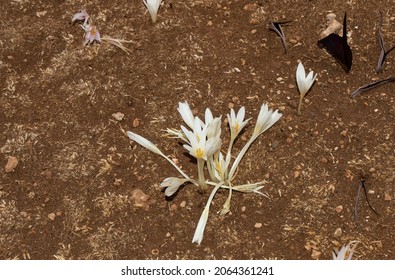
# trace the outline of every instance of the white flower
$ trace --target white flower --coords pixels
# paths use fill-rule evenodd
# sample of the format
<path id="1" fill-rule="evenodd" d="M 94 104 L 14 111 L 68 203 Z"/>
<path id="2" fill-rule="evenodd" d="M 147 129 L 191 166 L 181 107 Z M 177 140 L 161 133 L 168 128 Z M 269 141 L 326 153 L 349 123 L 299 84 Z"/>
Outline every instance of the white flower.
<path id="1" fill-rule="evenodd" d="M 268 129 L 276 122 L 281 118 L 282 114 L 277 111 L 273 112 L 273 111 L 268 109 L 268 105 L 264 103 L 261 107 L 257 120 L 254 130 L 253 134 L 250 139 L 241 150 L 233 163 L 228 176 L 229 180 L 233 180 L 232 179 L 237 167 L 252 143 L 256 140 L 257 137 Z"/>
<path id="2" fill-rule="evenodd" d="M 236 116 L 234 109 L 232 107 L 231 109 L 230 116 L 228 113 L 227 115 L 231 131 L 231 135 L 232 139 L 236 138 L 237 136 L 240 132 L 245 126 L 248 123 L 249 119 L 248 119 L 244 121 L 245 113 L 245 108 L 244 106 L 240 108 Z"/>
<path id="3" fill-rule="evenodd" d="M 277 109 L 274 113 L 273 111 L 268 109 L 268 105 L 264 103 L 261 107 L 257 120 L 254 130 L 254 134 L 253 135 L 257 137 L 258 136 L 262 133 L 268 129 L 281 118 L 282 114 L 277 112 L 279 111 Z"/>
<path id="4" fill-rule="evenodd" d="M 143 1 L 149 12 L 151 16 L 152 21 L 154 24 L 157 20 L 157 16 L 158 10 L 162 0 L 143 0 Z"/>
<path id="5" fill-rule="evenodd" d="M 86 10 L 81 10 L 81 11 L 73 15 L 72 19 L 72 23 L 74 23 L 76 21 L 84 21 L 83 25 L 86 26 L 89 18 L 88 12 L 87 14 Z"/>
<path id="6" fill-rule="evenodd" d="M 313 84 L 316 78 L 317 74 L 314 75 L 313 71 L 309 72 L 310 73 L 306 76 L 305 70 L 303 64 L 300 62 L 298 65 L 296 72 L 296 79 L 298 87 L 300 93 L 300 97 L 298 109 L 298 114 L 300 114 L 300 109 L 302 101 L 302 100 Z"/>
<path id="7" fill-rule="evenodd" d="M 356 245 L 351 242 L 349 244 L 342 246 L 342 247 L 339 252 L 336 248 L 334 252 L 332 252 L 333 258 L 333 260 L 351 260 L 355 249 Z"/>
<path id="8" fill-rule="evenodd" d="M 227 176 L 228 168 L 230 161 L 230 157 L 229 157 L 225 160 L 222 153 L 220 152 L 217 158 L 214 159 L 215 166 L 215 170 L 216 178 L 220 181 L 225 181 Z"/>
<path id="9" fill-rule="evenodd" d="M 159 185 L 162 187 L 166 187 L 165 194 L 167 196 L 171 196 L 178 190 L 180 186 L 189 181 L 189 179 L 185 179 L 174 177 L 169 177 L 165 179 L 164 179 L 162 183 Z"/>
<path id="10" fill-rule="evenodd" d="M 212 137 L 207 140 L 207 128 L 204 124 L 203 127 L 200 120 L 198 117 L 195 117 L 193 128 L 193 132 L 188 130 L 182 125 L 181 128 L 185 135 L 187 139 L 188 144 L 183 144 L 184 148 L 188 150 L 191 155 L 198 159 L 202 159 L 206 161 L 208 156 L 212 156 L 215 152 L 219 150 L 221 143 L 221 139 L 218 137 Z"/>
<path id="11" fill-rule="evenodd" d="M 85 37 L 84 45 L 89 44 L 96 40 L 97 42 L 101 42 L 101 39 L 100 34 L 96 27 L 88 24 L 89 25 L 81 25 L 81 26 L 84 30 L 86 32 Z"/>
<path id="12" fill-rule="evenodd" d="M 130 131 L 127 131 L 127 136 L 132 140 L 136 142 L 147 149 L 157 154 L 162 155 L 163 155 L 161 151 L 151 142 L 145 138 L 141 136 Z"/>

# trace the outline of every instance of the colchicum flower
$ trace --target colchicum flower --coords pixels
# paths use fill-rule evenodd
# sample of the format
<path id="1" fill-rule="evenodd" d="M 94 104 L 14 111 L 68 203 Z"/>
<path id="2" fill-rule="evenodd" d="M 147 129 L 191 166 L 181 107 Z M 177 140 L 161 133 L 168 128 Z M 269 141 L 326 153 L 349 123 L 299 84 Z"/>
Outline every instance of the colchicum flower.
<path id="1" fill-rule="evenodd" d="M 85 38 L 83 45 L 85 45 L 93 43 L 93 41 L 96 41 L 100 43 L 101 41 L 100 33 L 99 32 L 95 26 L 89 24 L 87 25 L 82 25 L 80 26 L 84 29 L 85 33 L 86 31 Z"/>
<path id="2" fill-rule="evenodd" d="M 340 251 L 336 249 L 332 252 L 333 260 L 351 260 L 352 258 L 352 256 L 356 247 L 356 244 L 354 244 L 351 242 L 348 244 L 341 247 Z"/>
<path id="3" fill-rule="evenodd" d="M 313 84 L 316 78 L 317 74 L 314 75 L 313 71 L 309 72 L 309 73 L 306 78 L 305 68 L 301 62 L 298 65 L 296 73 L 296 79 L 300 95 L 300 98 L 298 108 L 298 112 L 299 116 L 301 113 L 300 111 L 303 98 L 309 90 Z"/>
<path id="4" fill-rule="evenodd" d="M 200 243 L 202 242 L 205 229 L 208 219 L 210 206 L 215 195 L 218 190 L 223 189 L 228 190 L 229 194 L 221 210 L 219 211 L 220 215 L 226 215 L 230 210 L 232 192 L 255 193 L 268 197 L 268 196 L 260 191 L 264 186 L 265 181 L 236 185 L 232 182 L 235 176 L 235 172 L 244 155 L 251 145 L 260 135 L 271 127 L 276 122 L 281 118 L 282 114 L 277 111 L 269 110 L 268 105 L 262 104 L 253 133 L 248 141 L 239 153 L 229 170 L 230 164 L 233 158 L 231 154 L 233 143 L 240 133 L 248 123 L 249 119 L 245 120 L 245 108 L 241 107 L 237 113 L 232 108 L 229 115 L 227 115 L 231 134 L 228 150 L 225 156 L 221 151 L 221 117 L 213 117 L 211 110 L 207 108 L 204 115 L 204 123 L 199 117 L 194 116 L 187 102 L 182 103 L 180 102 L 178 106 L 178 110 L 186 126 L 182 125 L 180 130 L 174 129 L 167 129 L 166 132 L 171 137 L 180 139 L 184 143 L 183 147 L 197 160 L 198 180 L 194 180 L 188 176 L 178 167 L 176 163 L 162 153 L 153 143 L 141 136 L 129 131 L 127 133 L 128 137 L 139 144 L 153 152 L 162 156 L 174 166 L 184 178 L 170 177 L 164 179 L 160 186 L 166 188 L 165 195 L 170 196 L 174 195 L 179 189 L 183 185 L 190 182 L 204 190 L 212 187 L 211 192 L 196 228 L 192 242 Z M 209 172 L 210 180 L 205 180 L 205 172 Z"/>
<path id="5" fill-rule="evenodd" d="M 157 19 L 157 14 L 162 0 L 143 0 L 143 1 L 149 12 L 153 23 L 156 23 Z"/>
<path id="6" fill-rule="evenodd" d="M 264 103 L 261 107 L 254 130 L 253 134 L 250 139 L 245 145 L 235 160 L 229 173 L 229 180 L 232 180 L 234 173 L 240 162 L 243 157 L 250 146 L 257 138 L 257 137 L 268 129 L 276 122 L 281 118 L 282 114 L 277 111 L 273 112 L 273 111 L 268 109 L 268 105 Z"/>

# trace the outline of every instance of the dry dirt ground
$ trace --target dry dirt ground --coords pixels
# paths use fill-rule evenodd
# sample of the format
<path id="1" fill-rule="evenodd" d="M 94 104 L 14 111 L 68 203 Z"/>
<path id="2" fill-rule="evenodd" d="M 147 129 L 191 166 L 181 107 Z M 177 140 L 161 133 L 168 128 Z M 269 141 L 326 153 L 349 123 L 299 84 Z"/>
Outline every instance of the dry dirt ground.
<path id="1" fill-rule="evenodd" d="M 332 250 L 352 241 L 359 241 L 354 255 L 355 259 L 395 259 L 395 208 L 395 150 L 394 137 L 395 105 L 394 84 L 383 85 L 352 99 L 349 94 L 364 84 L 395 75 L 395 53 L 389 53 L 382 73 L 376 75 L 375 68 L 380 51 L 378 43 L 379 11 L 383 13 L 382 32 L 388 48 L 395 44 L 395 7 L 391 1 L 347 0 L 297 0 L 270 1 L 262 0 L 163 0 L 157 23 L 153 24 L 142 1 L 66 0 L 59 1 L 3 0 L 0 12 L 0 151 L 1 155 L 0 188 L 0 259 L 331 259 Z M 183 123 L 176 109 L 180 101 L 187 101 L 198 116 L 202 117 L 206 106 L 225 119 L 230 107 L 246 106 L 247 118 L 253 118 L 234 147 L 237 152 L 251 134 L 261 103 L 283 112 L 283 117 L 254 143 L 241 163 L 236 180 L 241 183 L 265 180 L 264 189 L 271 199 L 255 194 L 234 193 L 230 213 L 222 217 L 217 214 L 227 196 L 225 189 L 216 194 L 201 246 L 190 242 L 209 193 L 200 193 L 191 185 L 186 186 L 170 199 L 166 199 L 158 184 L 165 178 L 179 175 L 165 160 L 129 140 L 124 131 L 131 130 L 149 139 L 179 164 L 186 173 L 196 176 L 196 164 L 177 141 L 163 136 L 163 128 L 178 128 Z M 340 22 L 347 11 L 348 36 L 354 59 L 351 71 L 347 74 L 326 51 L 317 47 L 318 36 L 327 26 L 326 15 L 334 12 Z M 129 40 L 130 55 L 106 42 L 83 47 L 83 30 L 71 21 L 72 15 L 84 8 L 90 14 L 102 35 Z M 305 99 L 300 117 L 296 112 L 299 96 L 294 74 L 299 61 L 318 74 L 316 82 Z M 283 27 L 289 50 L 285 55 L 280 39 L 267 27 L 269 21 L 293 20 Z M 365 181 L 369 202 L 379 215 L 370 210 L 362 191 L 357 209 L 356 198 L 362 177 Z M 135 197 L 136 190 L 142 190 L 150 199 L 141 204 Z M 5 166 L 11 156 L 18 160 L 17 166 L 6 171 Z M 229 140 L 229 128 L 223 123 L 224 148 Z M 112 115 L 119 112 L 125 115 L 121 121 Z"/>

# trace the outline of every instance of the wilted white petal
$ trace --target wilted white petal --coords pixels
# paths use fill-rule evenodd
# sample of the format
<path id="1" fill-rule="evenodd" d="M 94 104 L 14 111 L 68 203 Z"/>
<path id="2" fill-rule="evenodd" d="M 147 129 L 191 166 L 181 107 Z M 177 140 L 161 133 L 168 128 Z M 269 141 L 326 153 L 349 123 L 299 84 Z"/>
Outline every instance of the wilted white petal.
<path id="1" fill-rule="evenodd" d="M 203 211 L 203 212 L 200 218 L 197 226 L 195 232 L 192 242 L 192 243 L 196 243 L 195 242 L 199 244 L 202 242 L 205 228 L 208 218 L 209 213 L 209 209 L 207 206 Z"/>
<path id="2" fill-rule="evenodd" d="M 157 16 L 158 10 L 162 0 L 143 0 L 143 1 L 149 12 L 151 16 L 152 22 L 155 23 L 157 19 Z"/>
<path id="3" fill-rule="evenodd" d="M 179 188 L 182 185 L 186 182 L 190 180 L 181 178 L 174 177 L 169 177 L 165 179 L 164 180 L 160 185 L 162 187 L 166 187 L 165 194 L 167 196 L 172 196 Z"/>
<path id="4" fill-rule="evenodd" d="M 142 146 L 157 154 L 162 155 L 163 155 L 161 151 L 151 142 L 145 138 L 137 134 L 130 131 L 127 131 L 127 136 L 132 140 L 136 142 Z"/>
<path id="5" fill-rule="evenodd" d="M 203 239 L 203 236 L 209 213 L 209 209 L 212 201 L 215 195 L 218 190 L 223 184 L 224 183 L 220 183 L 215 186 L 210 195 L 200 218 L 197 226 L 195 232 L 192 242 L 192 243 L 196 242 L 196 243 L 200 244 Z"/>

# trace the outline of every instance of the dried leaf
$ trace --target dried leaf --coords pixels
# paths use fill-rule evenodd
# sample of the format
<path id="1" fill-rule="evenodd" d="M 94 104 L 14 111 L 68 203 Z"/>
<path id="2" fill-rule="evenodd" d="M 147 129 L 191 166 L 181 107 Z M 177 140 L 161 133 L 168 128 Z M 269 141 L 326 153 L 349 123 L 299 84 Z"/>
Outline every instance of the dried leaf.
<path id="1" fill-rule="evenodd" d="M 276 22 L 270 21 L 269 22 L 269 29 L 275 32 L 281 39 L 284 49 L 285 53 L 287 53 L 287 48 L 285 35 L 281 27 L 282 24 L 285 24 L 291 22 L 291 21 Z"/>
<path id="2" fill-rule="evenodd" d="M 382 14 L 380 11 L 380 16 L 379 31 L 378 36 L 380 48 L 380 53 L 378 61 L 376 68 L 376 72 L 379 73 L 382 69 L 384 65 L 387 55 L 394 49 L 395 49 L 395 46 L 394 46 L 387 51 L 385 51 L 385 45 L 384 40 L 381 29 L 382 25 Z"/>
<path id="3" fill-rule="evenodd" d="M 352 96 L 353 98 L 362 93 L 369 90 L 381 85 L 384 84 L 391 82 L 395 82 L 395 78 L 386 78 L 388 79 L 381 80 L 371 83 L 367 84 L 363 86 L 362 86 L 355 91 L 351 94 L 351 98 Z"/>

